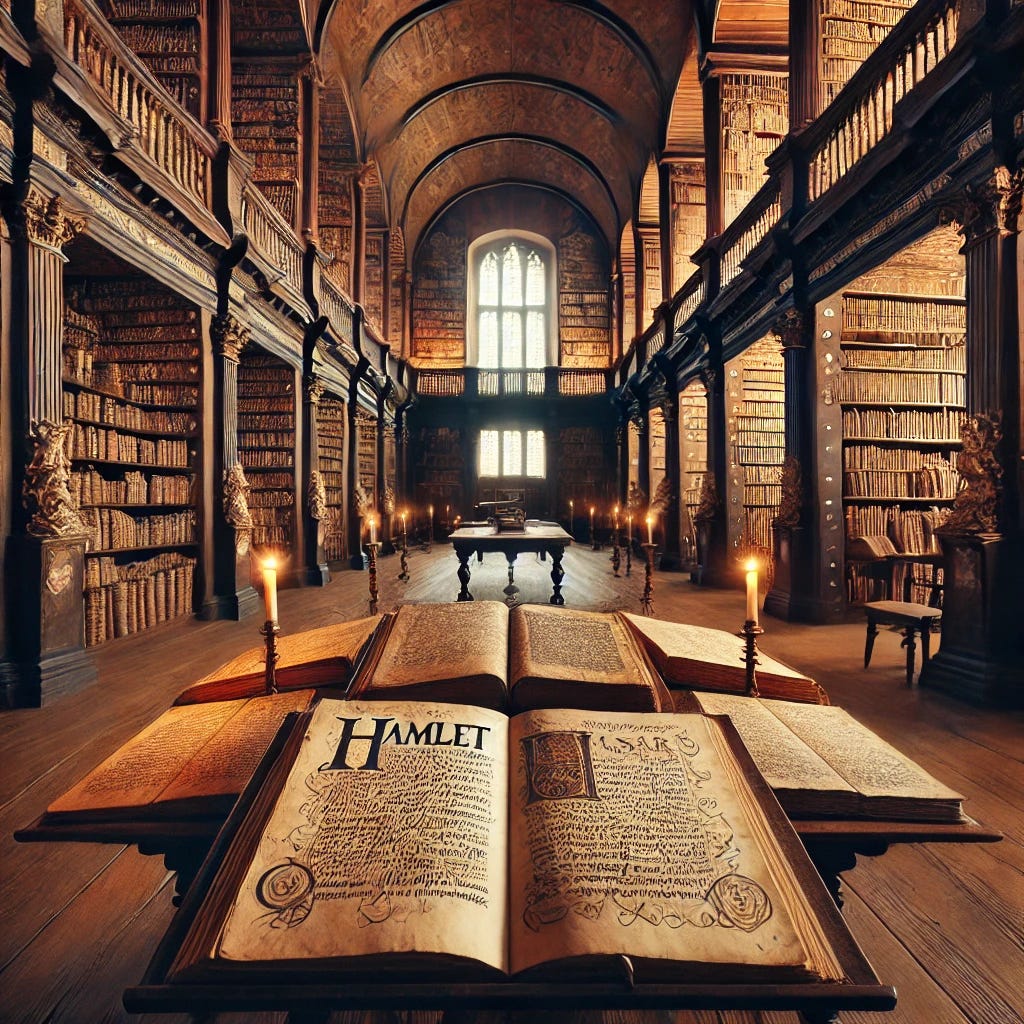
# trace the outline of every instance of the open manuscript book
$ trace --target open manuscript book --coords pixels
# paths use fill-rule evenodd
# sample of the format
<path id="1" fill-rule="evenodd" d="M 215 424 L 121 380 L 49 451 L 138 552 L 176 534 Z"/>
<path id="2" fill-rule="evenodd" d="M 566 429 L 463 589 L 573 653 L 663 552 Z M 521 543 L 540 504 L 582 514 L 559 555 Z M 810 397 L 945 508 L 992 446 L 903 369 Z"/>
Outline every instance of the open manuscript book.
<path id="1" fill-rule="evenodd" d="M 322 700 L 296 727 L 234 836 L 167 974 L 169 982 L 280 982 L 330 976 L 482 979 L 525 972 L 559 980 L 614 976 L 626 966 L 637 981 L 790 982 L 844 979 L 839 955 L 829 941 L 842 922 L 789 825 L 725 720 L 688 715 L 541 709 L 509 718 L 488 709 L 456 704 Z"/>

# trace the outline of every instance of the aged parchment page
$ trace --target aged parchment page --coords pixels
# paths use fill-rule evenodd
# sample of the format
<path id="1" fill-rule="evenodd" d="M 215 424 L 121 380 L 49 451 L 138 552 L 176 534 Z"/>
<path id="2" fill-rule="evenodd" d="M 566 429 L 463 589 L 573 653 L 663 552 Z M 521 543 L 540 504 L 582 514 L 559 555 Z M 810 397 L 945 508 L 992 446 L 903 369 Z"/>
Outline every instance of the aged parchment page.
<path id="1" fill-rule="evenodd" d="M 699 715 L 643 715 L 624 713 L 537 711 L 516 716 L 510 727 L 511 957 L 513 972 L 565 955 L 616 954 L 702 964 L 804 967 L 808 958 L 773 875 L 760 851 L 761 836 L 751 825 L 709 731 L 714 725 Z"/>
<path id="2" fill-rule="evenodd" d="M 498 969 L 506 968 L 506 894 L 507 720 L 501 713 L 463 705 L 324 700 L 316 707 L 311 724 L 224 926 L 216 955 L 223 959 L 250 961 L 308 960 L 412 951 L 473 957 Z"/>

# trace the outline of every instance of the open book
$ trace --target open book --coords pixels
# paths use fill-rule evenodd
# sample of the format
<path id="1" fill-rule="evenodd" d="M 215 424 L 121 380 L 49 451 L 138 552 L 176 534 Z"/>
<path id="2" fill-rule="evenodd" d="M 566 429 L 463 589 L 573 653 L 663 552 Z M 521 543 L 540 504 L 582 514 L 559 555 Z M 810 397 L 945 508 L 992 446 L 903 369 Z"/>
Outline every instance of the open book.
<path id="1" fill-rule="evenodd" d="M 314 695 L 313 689 L 241 700 L 173 707 L 128 741 L 49 806 L 39 824 L 56 825 L 63 823 L 140 821 L 202 817 L 223 818 L 235 802 L 288 713 L 307 709 Z"/>
<path id="2" fill-rule="evenodd" d="M 277 641 L 278 661 L 275 666 L 275 679 L 278 691 L 323 685 L 347 686 L 360 658 L 368 648 L 382 617 L 375 615 L 280 636 Z M 265 692 L 266 647 L 262 645 L 250 649 L 230 660 L 185 689 L 174 702 L 178 705 L 256 696 Z"/>
<path id="3" fill-rule="evenodd" d="M 963 820 L 961 795 L 945 786 L 842 709 L 701 692 L 693 695 L 706 714 L 728 714 L 762 774 L 791 818 L 837 817 L 956 823 Z"/>
<path id="4" fill-rule="evenodd" d="M 597 613 L 540 605 L 520 605 L 511 610 L 498 601 L 401 605 L 351 687 L 348 696 L 369 699 L 425 699 L 473 704 L 500 710 L 557 707 L 643 711 L 671 708 L 670 698 L 648 658 L 618 613 Z"/>
<path id="5" fill-rule="evenodd" d="M 726 721 L 697 715 L 646 714 L 543 709 L 508 718 L 491 710 L 453 704 L 322 700 L 293 734 L 231 841 L 167 973 L 170 982 L 282 983 L 326 976 L 416 979 L 431 977 L 484 978 L 522 973 L 553 978 L 607 977 L 628 959 L 636 979 L 738 982 L 843 980 L 840 958 L 830 939 L 839 917 L 784 816 Z"/>
<path id="6" fill-rule="evenodd" d="M 622 617 L 643 643 L 655 665 L 669 686 L 743 693 L 746 685 L 746 671 L 743 639 L 736 634 L 712 628 L 657 619 L 623 612 Z M 758 690 L 762 696 L 820 704 L 830 703 L 823 688 L 812 679 L 759 651 L 756 675 Z"/>

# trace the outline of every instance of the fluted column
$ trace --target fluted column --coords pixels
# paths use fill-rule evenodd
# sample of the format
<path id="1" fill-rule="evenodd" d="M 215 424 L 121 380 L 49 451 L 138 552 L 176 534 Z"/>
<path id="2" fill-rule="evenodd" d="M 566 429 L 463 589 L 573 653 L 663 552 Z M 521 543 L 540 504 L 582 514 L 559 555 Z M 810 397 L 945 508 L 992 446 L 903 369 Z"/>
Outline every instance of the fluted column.
<path id="1" fill-rule="evenodd" d="M 248 505 L 249 485 L 239 458 L 237 435 L 238 370 L 241 355 L 250 338 L 249 328 L 233 315 L 228 313 L 212 317 L 209 328 L 212 385 L 209 389 L 209 414 L 202 417 L 204 464 L 211 480 L 205 511 L 208 527 L 204 532 L 209 541 L 203 548 L 205 591 L 200 616 L 206 619 L 240 619 L 256 611 L 260 602 L 251 581 L 250 550 L 253 524 Z"/>
<path id="2" fill-rule="evenodd" d="M 38 706 L 50 696 L 80 688 L 95 678 L 95 670 L 85 652 L 83 588 L 87 530 L 70 491 L 72 422 L 64 418 L 62 383 L 64 300 L 63 286 L 64 246 L 85 226 L 57 196 L 48 195 L 31 182 L 21 203 L 11 211 L 10 366 L 10 480 L 21 481 L 21 507 L 12 508 L 11 534 L 3 551 L 5 650 L 0 662 L 0 703 L 6 706 Z"/>
<path id="3" fill-rule="evenodd" d="M 719 356 L 699 374 L 707 392 L 707 465 L 698 506 L 693 516 L 697 532 L 698 568 L 694 575 L 696 581 L 702 585 L 721 586 L 734 582 L 736 576 L 735 567 L 729 565 L 728 552 L 726 510 L 723 496 L 725 491 L 727 456 L 725 383 L 724 370 Z"/>
<path id="4" fill-rule="evenodd" d="M 962 235 L 967 279 L 967 416 L 961 432 L 962 449 L 956 463 L 964 485 L 939 533 L 944 557 L 944 584 L 941 651 L 922 671 L 921 683 L 973 701 L 1006 706 L 1024 706 L 1024 634 L 1020 627 L 1020 583 L 1024 569 L 1024 526 L 1022 520 L 1021 367 L 1022 333 L 1019 313 L 1022 286 L 1019 277 L 1020 216 L 1024 189 L 1024 170 L 997 167 L 988 182 L 968 190 L 952 214 Z"/>

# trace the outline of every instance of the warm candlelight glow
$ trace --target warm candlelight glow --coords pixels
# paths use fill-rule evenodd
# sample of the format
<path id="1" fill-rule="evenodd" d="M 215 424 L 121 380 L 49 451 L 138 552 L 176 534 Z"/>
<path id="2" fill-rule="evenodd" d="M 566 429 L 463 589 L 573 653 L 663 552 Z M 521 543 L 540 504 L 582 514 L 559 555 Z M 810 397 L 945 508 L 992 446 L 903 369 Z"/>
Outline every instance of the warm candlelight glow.
<path id="1" fill-rule="evenodd" d="M 650 514 L 646 516 L 646 521 L 648 536 L 648 544 L 653 545 L 653 518 Z"/>
<path id="2" fill-rule="evenodd" d="M 428 515 L 432 522 L 434 513 L 434 507 L 432 504 L 428 506 Z"/>
<path id="3" fill-rule="evenodd" d="M 376 543 L 376 530 L 377 524 L 375 515 L 370 515 L 369 520 L 370 544 Z"/>
<path id="4" fill-rule="evenodd" d="M 263 563 L 262 572 L 263 578 L 266 621 L 276 623 L 278 619 L 277 580 L 277 571 L 276 560 L 272 557 L 266 559 Z"/>
<path id="5" fill-rule="evenodd" d="M 750 558 L 745 564 L 746 580 L 746 620 L 756 625 L 758 620 L 758 563 Z"/>
<path id="6" fill-rule="evenodd" d="M 631 543 L 633 516 L 631 512 L 627 514 L 627 543 Z"/>

